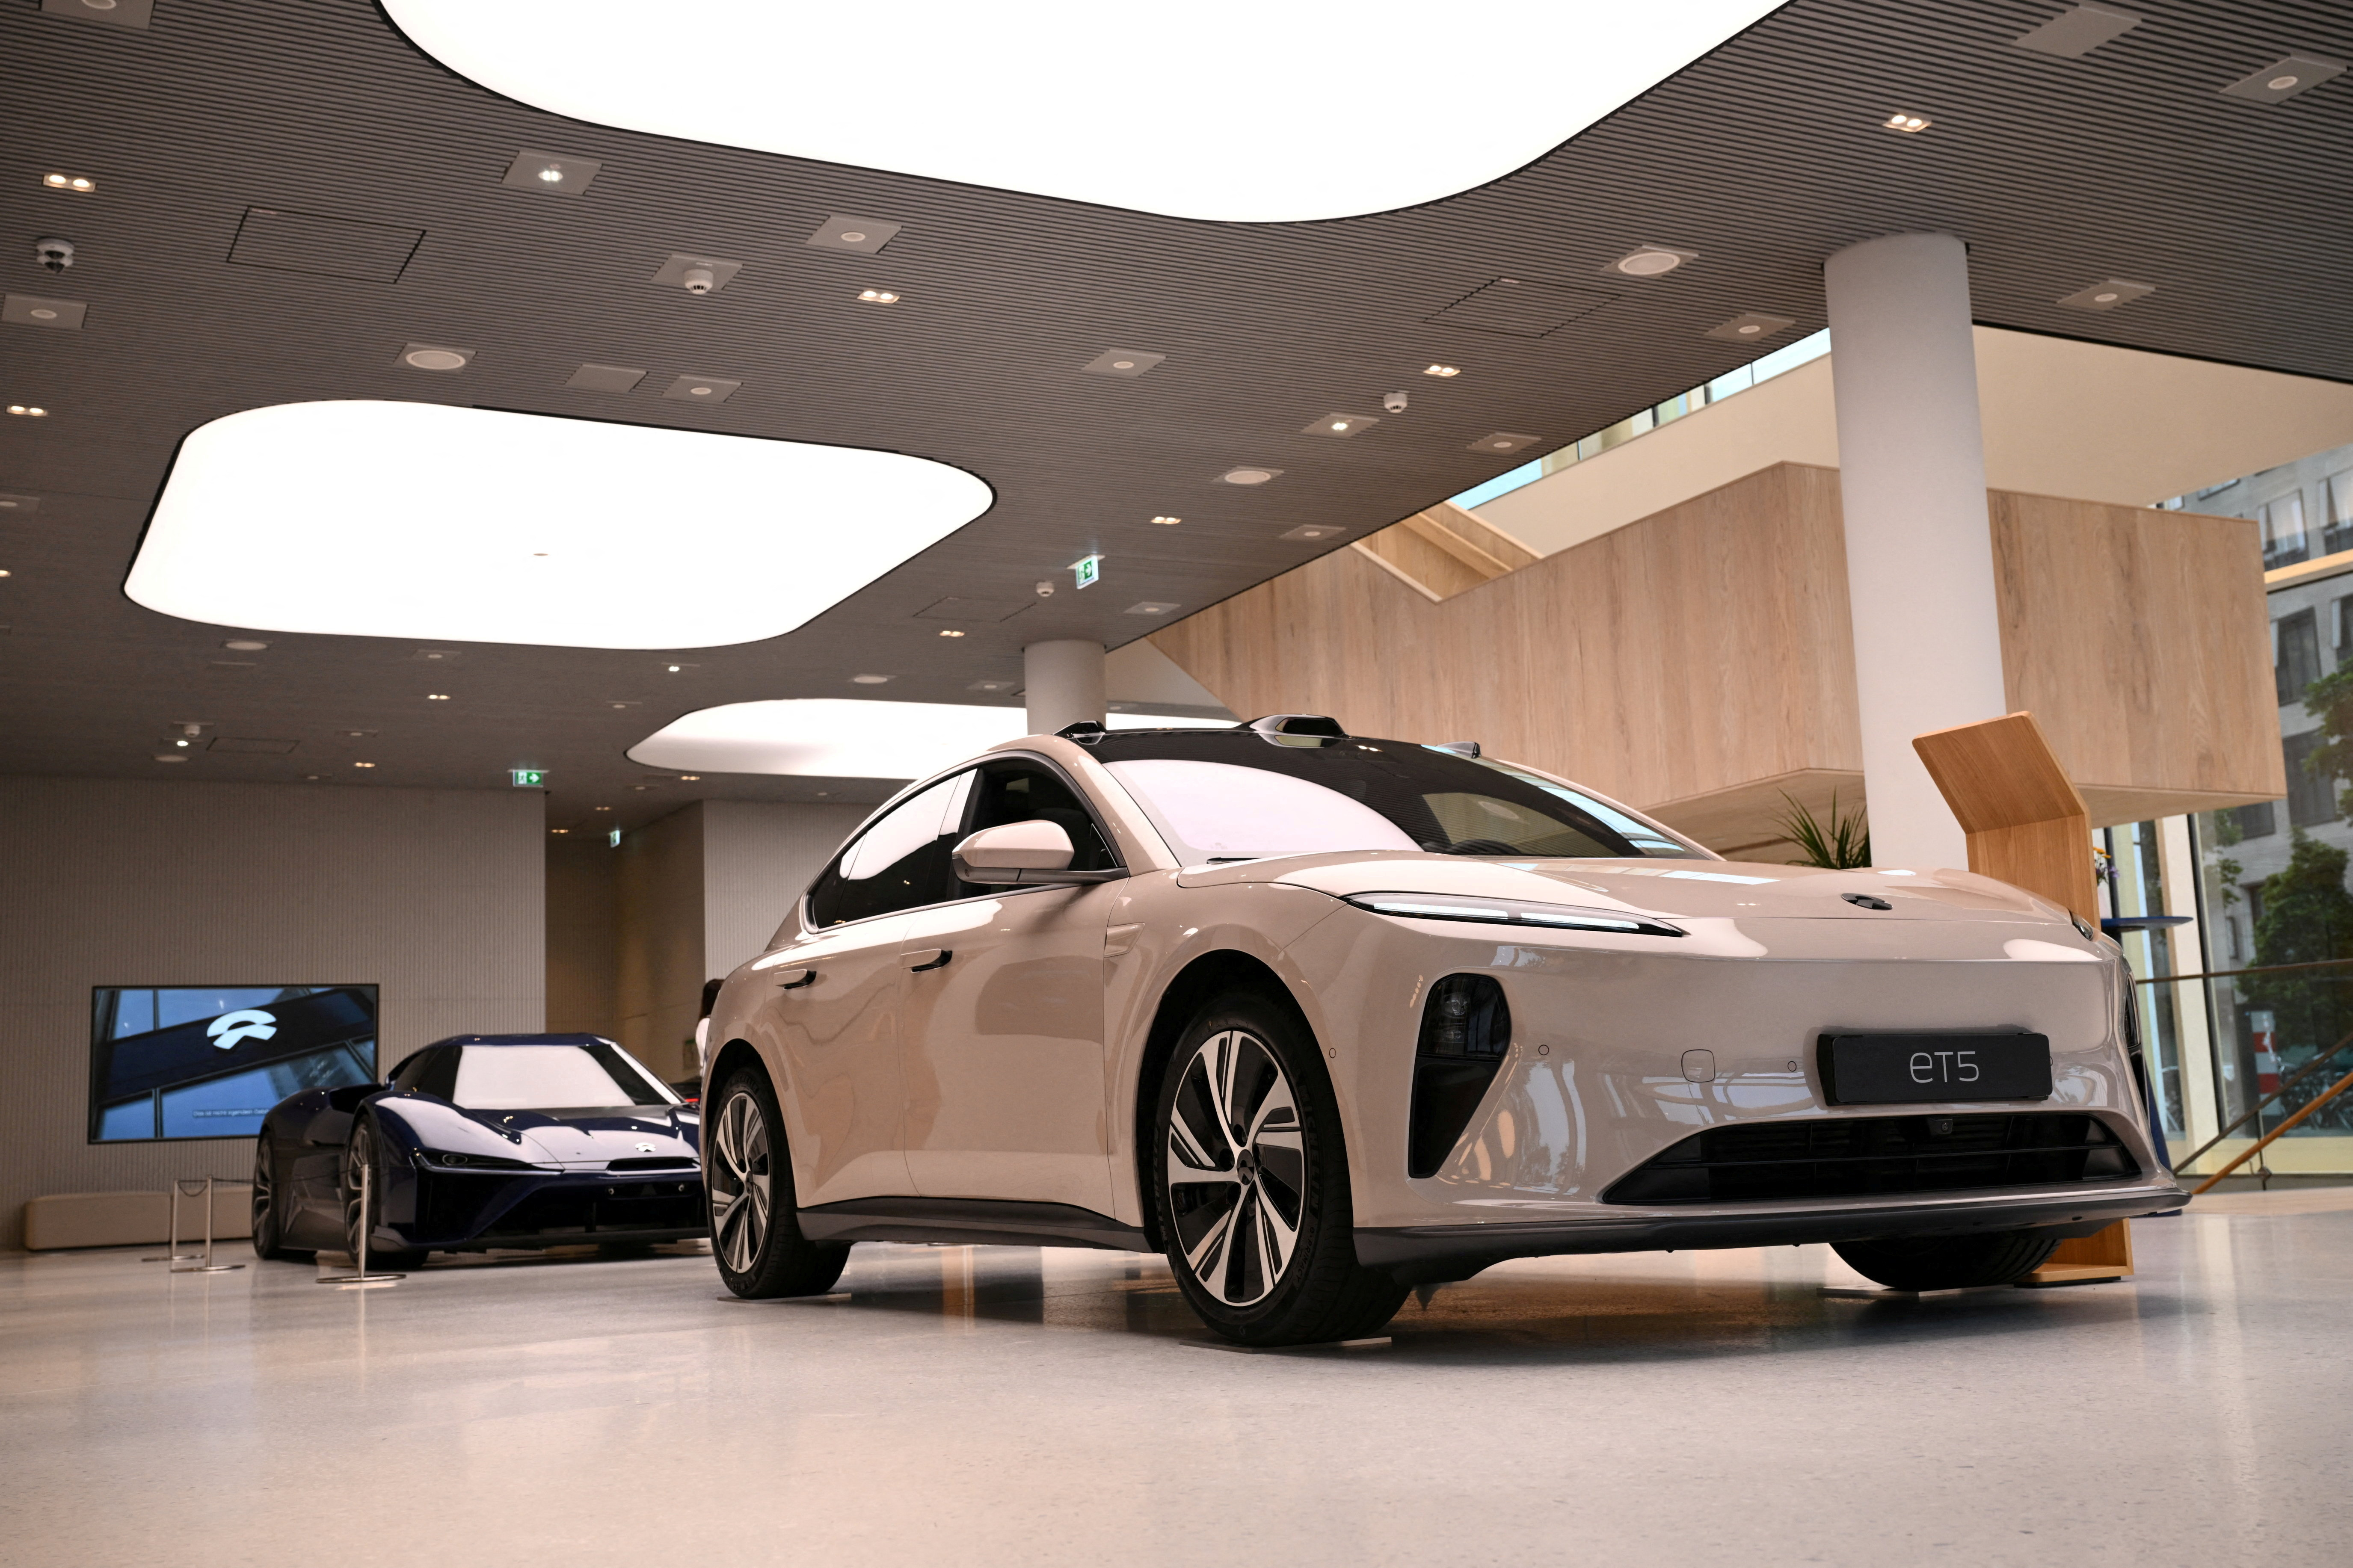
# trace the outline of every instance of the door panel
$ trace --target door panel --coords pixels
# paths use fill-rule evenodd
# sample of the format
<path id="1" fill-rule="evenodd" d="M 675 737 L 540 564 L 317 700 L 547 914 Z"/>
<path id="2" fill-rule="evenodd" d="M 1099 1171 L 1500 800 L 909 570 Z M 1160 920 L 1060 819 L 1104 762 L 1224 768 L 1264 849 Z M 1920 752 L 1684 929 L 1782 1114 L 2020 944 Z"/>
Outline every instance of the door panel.
<path id="1" fill-rule="evenodd" d="M 922 1195 L 1008 1199 L 1065 1204 L 1106 1213 L 1110 1203 L 1109 1147 L 1103 1036 L 1103 939 L 1115 886 L 1042 888 L 968 900 L 912 913 L 902 949 L 906 999 L 902 1052 L 907 1083 L 906 1160 Z M 936 968 L 913 969 L 943 952 L 953 955 Z"/>
<path id="2" fill-rule="evenodd" d="M 898 957 L 909 917 L 887 915 L 837 928 L 783 949 L 766 981 L 774 989 L 756 1015 L 754 1044 L 783 1065 L 784 1081 L 776 1086 L 792 1152 L 798 1205 L 807 1206 L 855 1197 L 905 1194 L 912 1191 L 902 1147 L 904 1094 L 896 1021 L 902 977 Z M 783 982 L 814 971 L 815 981 L 786 990 Z"/>

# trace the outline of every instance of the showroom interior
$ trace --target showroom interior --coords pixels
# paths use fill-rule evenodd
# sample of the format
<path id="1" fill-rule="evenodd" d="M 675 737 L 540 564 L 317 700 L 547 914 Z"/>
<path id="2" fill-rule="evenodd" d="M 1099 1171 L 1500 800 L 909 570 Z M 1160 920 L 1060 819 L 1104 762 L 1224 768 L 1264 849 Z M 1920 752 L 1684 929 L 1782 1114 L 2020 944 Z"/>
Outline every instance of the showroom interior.
<path id="1" fill-rule="evenodd" d="M 2353 9 L 2300 0 L 1702 0 L 1642 13 L 1577 0 L 1490 7 L 817 7 L 792 1 L 10 0 L 0 34 L 14 115 L 0 203 L 0 1289 L 8 1562 L 761 1561 L 1211 1562 L 1242 1550 L 1300 1562 L 2339 1562 L 2349 1528 L 2342 1334 L 2353 1269 Z M 2050 1243 L 1989 1282 L 1871 1272 L 1858 1220 L 1464 1243 L 1472 1229 L 1634 1201 L 1522 1175 L 1554 1148 L 1641 1147 L 1653 1173 L 1724 1129 L 1865 1111 L 1842 1040 L 1892 1030 L 1830 963 L 1865 952 L 2051 1056 L 2039 1086 L 2132 1193 L 2033 1211 Z M 1326 1225 L 1357 1305 L 1261 1333 L 1195 1258 L 1159 1147 L 1190 1092 L 1178 1059 L 1249 965 L 1308 1042 L 1298 1084 Z M 906 1073 L 895 1188 L 785 1142 L 879 1113 L 761 1031 L 840 992 L 857 919 L 816 898 L 975 758 L 924 834 L 965 906 L 1115 910 L 1084 960 L 997 958 L 917 910 L 875 1011 L 826 1015 Z M 1498 827 L 1353 841 L 1419 897 L 1206 838 L 1144 784 L 1246 745 L 1283 780 L 1353 748 L 1570 807 L 1600 850 L 1535 850 Z M 1453 942 L 1519 1022 L 1429 1153 L 1379 1171 L 1336 1019 L 1403 983 L 1372 935 L 1314 979 L 1345 921 Z M 1083 1184 L 1018 1139 L 985 1191 L 939 1150 L 958 1127 L 1070 1103 Z M 987 976 L 977 1038 L 1014 1040 L 976 1089 L 921 1056 L 922 987 Z M 536 1215 L 427 1234 L 427 1209 L 530 1166 Z M 629 1110 L 469 1087 L 563 1054 Z M 1588 993 L 1546 991 L 1559 955 L 1476 921 L 1600 931 Z M 1635 938 L 1682 940 L 1694 983 L 1630 1005 Z M 728 1250 L 752 1202 L 739 1104 L 775 1122 L 751 1253 Z M 2098 1061 L 2039 1020 L 2083 967 Z M 1899 1092 L 1936 1139 L 1994 1095 Z M 1603 1018 L 1674 1050 L 1610 1077 Z M 1810 992 L 1820 1035 L 1758 1040 Z M 1542 874 L 1575 916 L 1491 881 Z M 1398 1071 L 1424 1072 L 1441 983 Z M 1310 1288 L 1271 1249 L 1264 1300 Z M 1780 916 L 1818 884 L 1836 915 Z"/>

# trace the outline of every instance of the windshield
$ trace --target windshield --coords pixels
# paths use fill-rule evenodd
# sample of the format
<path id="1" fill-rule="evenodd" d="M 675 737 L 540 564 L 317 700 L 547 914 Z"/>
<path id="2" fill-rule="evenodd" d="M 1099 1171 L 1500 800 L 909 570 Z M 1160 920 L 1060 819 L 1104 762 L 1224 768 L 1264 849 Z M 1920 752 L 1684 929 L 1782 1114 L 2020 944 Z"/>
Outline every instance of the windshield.
<path id="1" fill-rule="evenodd" d="M 1268 735 L 1235 731 L 1112 734 L 1091 743 L 1091 749 L 1139 802 L 1182 857 L 1194 862 L 1333 851 L 1396 849 L 1517 858 L 1708 858 L 1656 826 L 1585 794 L 1509 765 L 1404 742 Z"/>
<path id="2" fill-rule="evenodd" d="M 617 1046 L 601 1042 L 595 1045 L 466 1046 L 460 1048 L 450 1101 L 468 1110 L 534 1110 L 617 1108 L 681 1103 L 672 1092 Z"/>

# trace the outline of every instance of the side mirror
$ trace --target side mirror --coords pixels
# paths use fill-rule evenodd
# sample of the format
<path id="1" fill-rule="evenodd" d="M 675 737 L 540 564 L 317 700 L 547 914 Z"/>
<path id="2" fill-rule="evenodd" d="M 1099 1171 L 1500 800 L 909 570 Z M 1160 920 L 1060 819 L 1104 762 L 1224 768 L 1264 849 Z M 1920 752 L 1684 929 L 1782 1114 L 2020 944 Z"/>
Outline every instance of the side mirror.
<path id="1" fill-rule="evenodd" d="M 1027 885 L 1092 882 L 1111 879 L 1125 874 L 1120 871 L 1080 871 L 1069 869 L 1075 852 L 1066 831 L 1055 822 L 1035 819 L 982 829 L 965 837 L 953 849 L 953 870 L 961 880 L 986 885 Z"/>

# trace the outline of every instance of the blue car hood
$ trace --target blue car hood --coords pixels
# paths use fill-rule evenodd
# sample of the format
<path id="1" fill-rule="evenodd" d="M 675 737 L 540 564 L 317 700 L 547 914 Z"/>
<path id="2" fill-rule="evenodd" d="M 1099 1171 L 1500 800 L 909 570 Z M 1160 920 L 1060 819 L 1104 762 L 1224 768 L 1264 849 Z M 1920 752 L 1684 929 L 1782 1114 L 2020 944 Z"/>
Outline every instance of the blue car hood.
<path id="1" fill-rule="evenodd" d="M 572 1168 L 605 1168 L 610 1162 L 681 1157 L 699 1162 L 698 1144 L 699 1122 L 691 1112 L 677 1107 L 649 1106 L 628 1110 L 604 1109 L 578 1110 L 466 1110 L 462 1114 L 493 1131 L 520 1140 L 525 1159 Z"/>

